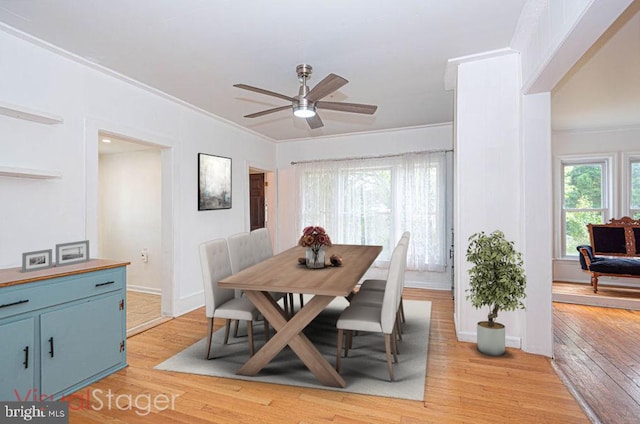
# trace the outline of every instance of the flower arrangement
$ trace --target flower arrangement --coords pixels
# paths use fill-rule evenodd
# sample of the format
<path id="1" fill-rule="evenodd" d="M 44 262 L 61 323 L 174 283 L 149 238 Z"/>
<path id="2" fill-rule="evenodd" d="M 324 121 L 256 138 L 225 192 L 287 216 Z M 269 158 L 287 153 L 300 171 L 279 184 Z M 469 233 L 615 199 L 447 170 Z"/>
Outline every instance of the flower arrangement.
<path id="1" fill-rule="evenodd" d="M 306 261 L 307 266 L 311 268 L 320 268 L 324 267 L 324 252 L 323 247 L 328 247 L 332 246 L 331 240 L 323 227 L 317 226 L 309 226 L 304 228 L 303 233 L 298 243 L 301 246 L 307 248 L 308 255 Z"/>
<path id="2" fill-rule="evenodd" d="M 299 241 L 299 246 L 310 248 L 316 251 L 320 249 L 324 246 L 331 247 L 332 245 L 330 238 L 326 233 L 325 228 L 318 226 L 308 226 L 304 228 L 303 233 Z"/>

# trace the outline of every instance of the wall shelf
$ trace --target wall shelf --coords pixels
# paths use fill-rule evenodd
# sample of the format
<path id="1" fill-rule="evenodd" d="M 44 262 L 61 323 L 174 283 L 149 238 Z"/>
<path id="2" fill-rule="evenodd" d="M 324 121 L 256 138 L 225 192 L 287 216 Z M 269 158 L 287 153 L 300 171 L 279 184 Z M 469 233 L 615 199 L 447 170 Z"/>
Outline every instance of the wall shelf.
<path id="1" fill-rule="evenodd" d="M 63 122 L 63 118 L 59 116 L 54 115 L 43 112 L 33 110 L 20 106 L 8 104 L 9 103 L 0 102 L 0 114 L 20 119 L 28 120 L 34 122 L 51 125 L 54 124 L 59 124 Z"/>
<path id="2" fill-rule="evenodd" d="M 60 178 L 62 177 L 61 173 L 56 171 L 35 169 L 20 168 L 0 166 L 0 176 L 13 177 L 25 178 L 42 179 L 49 179 Z"/>

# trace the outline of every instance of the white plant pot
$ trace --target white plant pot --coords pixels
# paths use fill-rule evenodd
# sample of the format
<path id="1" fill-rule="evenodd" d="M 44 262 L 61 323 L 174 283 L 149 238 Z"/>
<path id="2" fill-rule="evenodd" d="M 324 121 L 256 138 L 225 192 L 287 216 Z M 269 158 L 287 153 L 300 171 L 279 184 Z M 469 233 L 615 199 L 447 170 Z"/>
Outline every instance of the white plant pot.
<path id="1" fill-rule="evenodd" d="M 489 321 L 478 322 L 477 329 L 477 348 L 482 353 L 493 356 L 502 356 L 505 352 L 505 326 L 502 324 L 494 322 L 494 327 L 489 327 Z"/>

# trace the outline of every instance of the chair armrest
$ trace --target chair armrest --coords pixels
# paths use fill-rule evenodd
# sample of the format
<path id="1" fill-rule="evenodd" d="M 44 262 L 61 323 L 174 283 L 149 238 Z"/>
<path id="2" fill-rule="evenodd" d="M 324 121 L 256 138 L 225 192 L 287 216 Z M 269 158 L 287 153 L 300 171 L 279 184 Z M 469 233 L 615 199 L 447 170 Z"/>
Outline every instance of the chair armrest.
<path id="1" fill-rule="evenodd" d="M 594 259 L 593 252 L 591 246 L 587 245 L 577 246 L 577 249 L 580 253 L 579 257 L 581 268 L 584 270 L 589 270 L 590 266 Z"/>

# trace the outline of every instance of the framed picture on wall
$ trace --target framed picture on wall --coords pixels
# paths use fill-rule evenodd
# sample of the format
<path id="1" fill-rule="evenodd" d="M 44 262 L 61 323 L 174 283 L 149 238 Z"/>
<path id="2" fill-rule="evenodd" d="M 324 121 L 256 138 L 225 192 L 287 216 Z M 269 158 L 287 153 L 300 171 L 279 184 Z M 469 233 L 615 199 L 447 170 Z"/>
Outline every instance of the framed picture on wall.
<path id="1" fill-rule="evenodd" d="M 216 156 L 202 153 L 198 153 L 198 210 L 206 210 L 227 209 L 231 209 L 231 158 Z"/>
<path id="2" fill-rule="evenodd" d="M 36 270 L 48 268 L 52 266 L 52 248 L 47 250 L 37 251 L 23 253 L 22 258 L 22 270 L 23 272 Z"/>
<path id="3" fill-rule="evenodd" d="M 81 241 L 59 244 L 56 245 L 56 250 L 57 266 L 72 264 L 73 263 L 84 262 L 89 260 L 89 240 Z"/>

